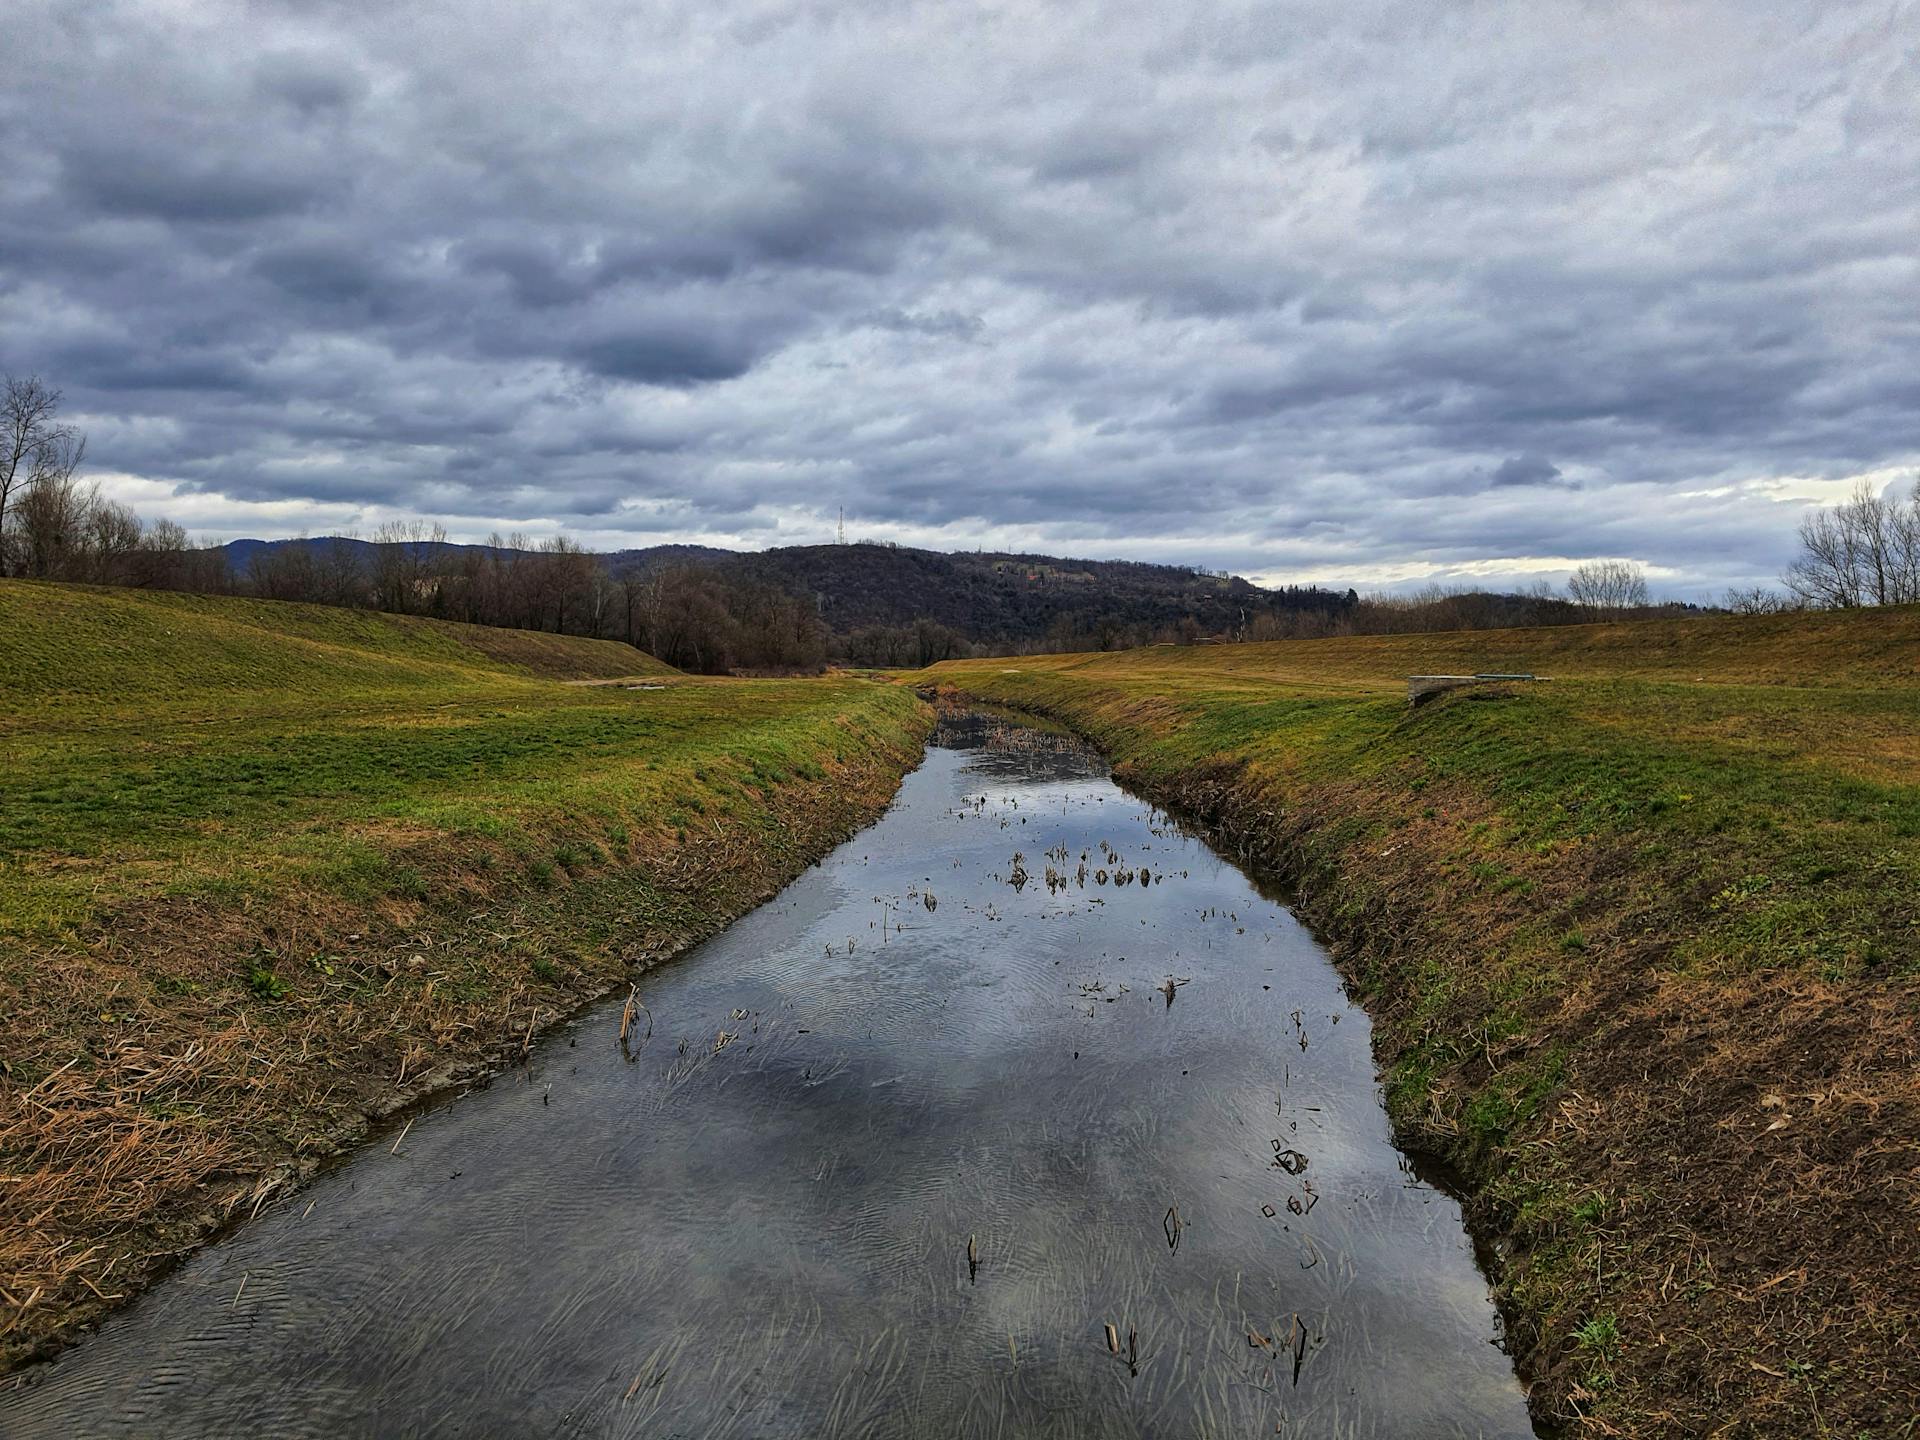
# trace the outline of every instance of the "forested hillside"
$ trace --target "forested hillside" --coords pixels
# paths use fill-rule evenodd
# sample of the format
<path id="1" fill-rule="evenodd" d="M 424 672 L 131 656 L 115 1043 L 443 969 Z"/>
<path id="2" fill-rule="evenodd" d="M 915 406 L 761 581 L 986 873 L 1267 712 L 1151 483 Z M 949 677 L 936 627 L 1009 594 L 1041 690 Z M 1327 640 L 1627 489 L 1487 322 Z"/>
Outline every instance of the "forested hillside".
<path id="1" fill-rule="evenodd" d="M 733 666 L 756 668 L 809 663 L 816 649 L 868 665 L 925 664 L 980 648 L 992 651 L 1103 649 L 1154 642 L 1256 634 L 1297 615 L 1340 616 L 1356 602 L 1353 593 L 1302 587 L 1269 590 L 1238 577 L 1181 566 L 992 552 L 946 553 L 868 542 L 738 552 L 699 546 L 669 545 L 595 555 L 571 546 L 514 541 L 485 545 L 454 544 L 423 533 L 376 543 L 350 538 L 231 542 L 220 550 L 234 583 L 261 594 L 344 603 L 355 584 L 369 588 L 391 609 L 432 588 L 446 614 L 534 628 L 574 628 L 591 618 L 591 631 L 630 639 L 673 663 L 708 670 L 724 650 Z M 773 597 L 793 598 L 822 632 L 816 642 L 800 636 L 777 657 L 752 653 L 743 636 L 664 634 L 658 629 L 663 609 L 685 616 L 769 612 Z M 795 629 L 796 616 L 755 623 L 758 631 Z M 663 606 L 662 583 L 679 594 L 677 604 Z"/>
<path id="2" fill-rule="evenodd" d="M 723 565 L 816 600 L 820 615 L 837 636 L 928 620 L 959 632 L 976 644 L 1000 649 L 1024 642 L 1092 642 L 1083 648 L 1106 648 L 1124 637 L 1140 643 L 1168 630 L 1185 639 L 1242 632 L 1259 616 L 1300 609 L 1335 610 L 1347 603 L 1346 595 L 1317 589 L 1266 590 L 1238 577 L 1167 565 L 988 552 L 945 553 L 885 545 L 856 544 L 782 548 L 730 556 Z"/>

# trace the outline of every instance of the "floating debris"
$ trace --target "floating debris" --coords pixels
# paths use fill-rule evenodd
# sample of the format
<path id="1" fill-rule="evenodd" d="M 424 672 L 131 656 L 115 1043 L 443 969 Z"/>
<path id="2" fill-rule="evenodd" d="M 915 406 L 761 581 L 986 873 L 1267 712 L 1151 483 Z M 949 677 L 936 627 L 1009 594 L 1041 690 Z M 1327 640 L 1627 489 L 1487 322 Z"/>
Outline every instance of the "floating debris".
<path id="1" fill-rule="evenodd" d="M 653 1018 L 650 1011 L 637 995 L 637 986 L 631 986 L 629 995 L 622 1012 L 619 1030 L 619 1042 L 624 1058 L 631 1063 L 637 1056 L 637 1049 L 629 1042 L 636 1015 L 645 1013 L 648 1023 L 644 1034 L 639 1037 L 638 1047 L 643 1047 L 650 1039 L 653 1032 Z"/>
<path id="2" fill-rule="evenodd" d="M 1310 1158 L 1297 1150 L 1284 1147 L 1281 1140 L 1275 1139 L 1272 1143 L 1276 1153 L 1274 1165 L 1292 1175 L 1299 1175 L 1307 1169 Z"/>

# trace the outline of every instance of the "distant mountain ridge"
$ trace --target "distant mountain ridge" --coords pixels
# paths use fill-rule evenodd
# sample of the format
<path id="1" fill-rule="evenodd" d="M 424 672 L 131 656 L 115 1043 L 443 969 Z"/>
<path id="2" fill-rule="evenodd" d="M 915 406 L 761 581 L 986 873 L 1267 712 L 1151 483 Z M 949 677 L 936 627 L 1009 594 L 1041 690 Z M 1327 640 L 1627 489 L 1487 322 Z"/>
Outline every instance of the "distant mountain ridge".
<path id="1" fill-rule="evenodd" d="M 1338 611 L 1353 603 L 1354 594 L 1311 587 L 1264 588 L 1240 577 L 1175 565 L 1004 552 L 941 552 L 867 541 L 743 552 L 695 545 L 665 545 L 609 552 L 595 557 L 614 578 L 674 566 L 697 565 L 732 580 L 757 582 L 810 601 L 830 632 L 843 637 L 865 629 L 934 621 L 980 644 L 1005 645 L 1122 631 L 1138 634 L 1185 628 L 1189 634 L 1221 635 L 1244 631 L 1258 616 L 1305 610 Z M 232 572 L 243 576 L 259 554 L 297 545 L 319 549 L 343 545 L 369 565 L 377 548 L 371 541 L 325 538 L 275 541 L 237 540 L 220 547 Z M 432 563 L 471 553 L 511 553 L 482 545 L 419 541 L 415 552 Z"/>
<path id="2" fill-rule="evenodd" d="M 277 540 L 237 539 L 217 547 L 235 576 L 244 576 L 254 555 L 294 548 L 321 550 L 342 546 L 368 564 L 379 545 L 356 537 L 321 536 Z M 629 559 L 641 565 L 657 563 L 706 563 L 741 553 L 718 548 L 693 545 L 663 545 L 598 555 L 617 573 Z M 445 555 L 514 553 L 511 547 L 441 541 L 408 542 L 422 555 L 437 558 Z"/>

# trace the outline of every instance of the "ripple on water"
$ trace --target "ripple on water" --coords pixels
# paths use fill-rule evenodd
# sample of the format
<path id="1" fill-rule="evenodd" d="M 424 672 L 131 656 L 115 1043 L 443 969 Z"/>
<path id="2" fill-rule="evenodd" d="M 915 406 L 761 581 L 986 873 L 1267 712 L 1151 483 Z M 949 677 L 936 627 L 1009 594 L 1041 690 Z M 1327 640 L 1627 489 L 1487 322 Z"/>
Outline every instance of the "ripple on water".
<path id="1" fill-rule="evenodd" d="M 947 726 L 888 814 L 754 915 L 641 984 L 654 1032 L 629 1062 L 616 1045 L 618 1001 L 537 1046 L 529 1066 L 417 1120 L 397 1156 L 376 1145 L 182 1269 L 0 1406 L 7 1436 L 274 1434 L 564 1435 L 1528 1435 L 1525 1411 L 1453 1201 L 1421 1182 L 1389 1144 L 1361 1013 L 1348 1004 L 1327 961 L 1285 910 L 1169 821 L 1112 786 L 1097 758 L 1057 737 L 978 720 Z M 1145 866 L 1156 883 L 1100 886 L 1090 872 Z M 1072 877 L 1087 854 L 1088 881 L 1049 889 L 1044 867 Z M 1281 1149 L 1306 1159 L 1297 1173 L 1275 1163 Z"/>

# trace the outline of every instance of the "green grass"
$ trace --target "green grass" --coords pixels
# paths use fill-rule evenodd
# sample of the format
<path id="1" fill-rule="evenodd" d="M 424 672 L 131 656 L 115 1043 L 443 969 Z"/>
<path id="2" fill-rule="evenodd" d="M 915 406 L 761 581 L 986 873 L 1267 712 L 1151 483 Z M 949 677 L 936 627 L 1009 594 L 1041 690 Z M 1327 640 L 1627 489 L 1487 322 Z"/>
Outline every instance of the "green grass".
<path id="1" fill-rule="evenodd" d="M 425 687 L 443 690 L 445 700 L 504 679 L 584 679 L 671 674 L 670 668 L 623 644 L 302 604 L 4 581 L 0 593 L 0 721 L 63 720 L 81 706 L 96 714 L 138 717 L 150 706 L 164 703 L 177 718 L 224 718 L 236 708 L 252 713 L 279 711 L 312 696 L 331 708 L 417 698 Z"/>
<path id="2" fill-rule="evenodd" d="M 793 775 L 813 775 L 856 725 L 902 714 L 907 697 L 852 680 L 735 681 L 683 678 L 630 646 L 308 606 L 0 582 L 0 732 L 9 762 L 0 773 L 0 939 L 69 943 L 114 907 L 160 896 L 237 903 L 268 898 L 287 885 L 313 885 L 360 904 L 386 896 L 421 898 L 427 881 L 391 856 L 435 836 L 476 856 L 515 852 L 538 884 L 603 856 L 615 832 L 631 837 L 682 824 L 672 816 L 723 816 Z M 573 683 L 642 676 L 659 689 Z"/>
<path id="3" fill-rule="evenodd" d="M 916 755 L 930 716 L 908 690 L 863 679 L 719 680 L 684 677 L 624 645 L 303 606 L 0 582 L 0 1080 L 0 1093 L 41 1086 L 36 1104 L 0 1106 L 0 1269 L 12 1294 L 34 1297 L 0 1335 L 0 1368 L 57 1345 L 144 1281 L 262 1182 L 331 1154 L 401 1095 L 519 1057 L 537 1029 L 739 916 L 881 808 Z"/>
<path id="4" fill-rule="evenodd" d="M 1920 1366 L 1894 1338 L 1920 1328 L 1920 1242 L 1899 1217 L 1920 1209 L 1920 1177 L 1908 1160 L 1920 1086 L 1910 1059 L 1920 1046 L 1920 607 L 1879 611 L 1183 648 L 946 663 L 912 678 L 1065 722 L 1112 754 L 1122 780 L 1208 818 L 1281 870 L 1372 1012 L 1388 1108 L 1403 1138 L 1450 1161 L 1473 1191 L 1468 1213 L 1507 1256 L 1497 1286 L 1540 1413 L 1589 1433 L 1798 1434 L 1844 1418 L 1851 1434 L 1893 1434 L 1886 1417 L 1920 1413 Z M 1406 675 L 1529 670 L 1552 680 L 1455 693 L 1410 710 Z M 1851 1376 L 1822 1391 L 1816 1417 L 1795 1375 Z"/>
<path id="5" fill-rule="evenodd" d="M 1076 721 L 1149 784 L 1227 760 L 1282 786 L 1367 785 L 1402 802 L 1358 814 L 1351 821 L 1379 840 L 1414 817 L 1446 823 L 1445 813 L 1403 803 L 1438 786 L 1473 798 L 1485 821 L 1456 859 L 1473 890 L 1531 895 L 1531 873 L 1565 849 L 1626 843 L 1650 872 L 1662 864 L 1715 899 L 1673 956 L 1680 967 L 1721 974 L 1793 965 L 1824 975 L 1915 972 L 1920 955 L 1920 611 L 1814 616 L 1179 649 L 945 664 L 926 676 L 1008 704 L 1035 706 Z M 1553 674 L 1552 683 L 1514 688 L 1493 700 L 1460 695 L 1413 712 L 1404 704 L 1404 673 L 1513 667 Z M 1569 955 L 1587 946 L 1575 905 L 1558 932 Z"/>

